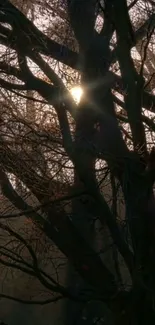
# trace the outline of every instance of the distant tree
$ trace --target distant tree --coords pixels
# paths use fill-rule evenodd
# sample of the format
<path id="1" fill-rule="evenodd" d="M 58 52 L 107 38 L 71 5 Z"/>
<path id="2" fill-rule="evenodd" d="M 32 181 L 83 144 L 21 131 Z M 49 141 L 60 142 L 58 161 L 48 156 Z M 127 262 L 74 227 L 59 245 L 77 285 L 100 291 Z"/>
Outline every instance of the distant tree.
<path id="1" fill-rule="evenodd" d="M 35 0 L 23 7 L 19 1 L 0 0 L 0 73 L 0 98 L 1 102 L 0 115 L 0 182 L 3 195 L 21 212 L 13 215 L 7 214 L 1 215 L 0 228 L 22 243 L 31 256 L 31 264 L 27 264 L 12 250 L 6 251 L 5 246 L 1 248 L 1 263 L 12 268 L 16 268 L 35 277 L 51 292 L 57 293 L 51 301 L 59 300 L 63 297 L 88 306 L 88 310 L 92 310 L 92 320 L 84 314 L 85 308 L 79 318 L 79 323 L 84 324 L 88 323 L 101 324 L 109 311 L 109 324 L 154 324 L 155 320 L 154 302 L 155 298 L 155 202 L 154 193 L 155 169 L 154 138 L 155 126 L 154 122 L 155 106 L 154 83 L 155 54 L 154 50 L 155 42 L 155 2 L 147 0 L 128 1 L 124 0 L 99 1 L 95 0 L 39 1 Z M 16 216 L 17 220 L 22 215 L 31 221 L 37 231 L 53 242 L 74 267 L 86 286 L 77 290 L 74 286 L 68 287 L 61 285 L 41 269 L 37 257 L 37 251 L 30 242 L 7 225 L 5 221 Z M 96 228 L 91 226 L 97 221 L 109 231 L 114 247 L 113 252 L 116 256 L 114 269 L 109 267 L 96 249 L 95 242 Z M 71 95 L 70 88 L 79 83 L 83 90 L 83 94 L 78 105 Z M 119 215 L 117 203 L 118 186 L 122 190 L 125 215 Z M 39 204 L 34 207 L 25 200 L 20 186 L 32 195 Z M 103 188 L 108 177 L 111 188 L 111 204 L 107 202 Z M 128 274 L 128 284 L 124 280 L 125 269 Z M 95 311 L 89 306 L 94 301 Z M 106 311 L 101 316 L 104 304 Z"/>

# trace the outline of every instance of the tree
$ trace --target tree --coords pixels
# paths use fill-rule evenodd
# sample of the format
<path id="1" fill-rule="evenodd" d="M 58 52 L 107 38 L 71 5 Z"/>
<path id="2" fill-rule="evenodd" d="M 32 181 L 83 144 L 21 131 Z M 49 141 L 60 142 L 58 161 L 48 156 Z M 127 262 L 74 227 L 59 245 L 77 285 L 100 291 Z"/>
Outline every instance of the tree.
<path id="1" fill-rule="evenodd" d="M 43 12 L 43 2 L 34 1 L 32 10 L 34 17 L 29 21 L 27 8 L 25 14 L 7 0 L 0 2 L 0 41 L 2 46 L 0 64 L 1 74 L 0 83 L 2 91 L 0 158 L 1 169 L 0 180 L 3 194 L 21 211 L 16 217 L 22 214 L 31 219 L 39 231 L 43 232 L 55 244 L 71 263 L 89 289 L 83 296 L 81 292 L 76 293 L 56 283 L 51 284 L 53 280 L 39 268 L 35 252 L 31 245 L 22 237 L 5 224 L 1 223 L 0 228 L 6 231 L 23 243 L 31 255 L 32 265 L 22 267 L 24 272 L 29 272 L 52 291 L 57 292 L 63 297 L 86 303 L 91 300 L 101 301 L 111 310 L 114 324 L 153 324 L 155 319 L 154 304 L 155 292 L 154 273 L 155 267 L 154 256 L 155 250 L 154 223 L 155 202 L 153 190 L 155 176 L 154 153 L 154 111 L 155 97 L 153 93 L 154 73 L 154 35 L 155 19 L 153 11 L 154 1 L 134 1 L 116 0 L 106 1 L 85 0 L 84 2 L 76 0 L 46 2 Z M 105 263 L 92 244 L 95 233 L 91 234 L 90 221 L 87 217 L 90 203 L 92 220 L 98 219 L 103 227 L 107 227 L 119 257 L 116 262 L 115 273 Z M 44 18 L 50 12 L 50 24 L 54 24 L 54 14 L 60 20 L 60 30 L 64 29 L 64 36 L 60 45 L 60 34 L 52 40 L 51 30 L 43 19 L 37 23 L 41 25 L 38 29 L 35 14 L 39 16 L 39 9 Z M 102 171 L 109 170 L 112 192 L 112 206 L 108 205 L 103 193 L 103 182 L 99 173 L 100 165 Z M 39 206 L 34 208 L 27 203 L 9 178 L 10 174 L 35 197 Z M 72 80 L 80 76 L 84 93 L 79 104 L 75 103 L 68 88 Z M 122 189 L 125 208 L 124 222 L 126 226 L 126 235 L 122 228 L 117 209 L 117 185 Z M 131 286 L 128 288 L 118 280 L 120 255 L 130 275 Z M 37 106 L 34 119 L 30 122 L 24 113 L 25 101 L 34 101 Z M 65 30 L 70 41 L 64 45 L 66 39 Z M 64 202 L 68 203 L 68 209 L 64 207 Z M 82 231 L 83 226 L 87 231 Z M 55 61 L 57 65 L 54 71 Z"/>

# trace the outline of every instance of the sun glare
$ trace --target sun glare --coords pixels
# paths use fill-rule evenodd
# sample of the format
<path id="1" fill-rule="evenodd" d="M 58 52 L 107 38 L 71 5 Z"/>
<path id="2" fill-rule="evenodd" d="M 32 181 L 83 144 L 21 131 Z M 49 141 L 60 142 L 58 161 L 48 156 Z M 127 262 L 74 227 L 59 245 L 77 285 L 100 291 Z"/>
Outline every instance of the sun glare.
<path id="1" fill-rule="evenodd" d="M 83 91 L 81 87 L 80 86 L 76 86 L 71 89 L 71 93 L 73 97 L 77 104 L 80 102 L 81 97 L 83 93 Z"/>

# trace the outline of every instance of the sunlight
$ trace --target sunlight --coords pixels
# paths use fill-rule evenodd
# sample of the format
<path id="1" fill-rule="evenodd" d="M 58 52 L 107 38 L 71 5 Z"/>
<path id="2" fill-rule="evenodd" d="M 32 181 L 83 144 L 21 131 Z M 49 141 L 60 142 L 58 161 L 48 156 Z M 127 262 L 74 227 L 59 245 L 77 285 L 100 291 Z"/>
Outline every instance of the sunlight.
<path id="1" fill-rule="evenodd" d="M 70 90 L 73 97 L 77 104 L 80 102 L 81 97 L 83 93 L 83 91 L 81 87 L 80 86 L 76 86 L 72 88 L 70 89 L 72 90 Z"/>

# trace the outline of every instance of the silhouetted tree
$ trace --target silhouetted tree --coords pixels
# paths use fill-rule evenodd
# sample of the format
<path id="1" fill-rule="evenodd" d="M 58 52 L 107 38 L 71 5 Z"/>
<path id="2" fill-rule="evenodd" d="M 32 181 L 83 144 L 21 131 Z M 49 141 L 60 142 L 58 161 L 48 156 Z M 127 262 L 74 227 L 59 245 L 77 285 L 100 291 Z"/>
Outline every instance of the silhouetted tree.
<path id="1" fill-rule="evenodd" d="M 8 0 L 1 0 L 0 5 L 0 32 L 1 54 L 0 67 L 1 75 L 0 80 L 2 104 L 0 111 L 1 117 L 0 152 L 0 181 L 3 194 L 52 241 L 68 259 L 89 289 L 64 288 L 57 283 L 51 284 L 52 280 L 39 268 L 36 256 L 31 246 L 23 241 L 31 256 L 32 264 L 30 273 L 34 275 L 51 290 L 58 292 L 62 296 L 84 304 L 90 301 L 99 301 L 110 310 L 113 320 L 108 319 L 115 324 L 154 324 L 155 320 L 154 302 L 155 296 L 155 200 L 153 190 L 155 175 L 154 144 L 154 119 L 155 107 L 154 84 L 154 30 L 155 24 L 154 1 L 136 1 L 116 0 L 106 1 L 89 0 L 81 1 L 76 0 L 45 2 L 44 12 L 42 2 L 36 0 L 31 8 L 33 19 L 27 19 L 29 11 L 21 11 Z M 95 247 L 95 226 L 91 234 L 91 225 L 98 219 L 103 228 L 107 228 L 115 248 L 112 252 L 118 255 L 114 269 L 110 269 Z M 9 178 L 11 173 L 38 201 L 38 210 L 27 203 Z M 109 171 L 111 186 L 112 205 L 108 203 L 104 195 L 102 176 L 105 169 Z M 76 104 L 68 88 L 79 78 L 83 93 L 80 103 Z M 24 111 L 24 100 L 34 101 L 36 109 L 34 120 L 30 121 Z M 122 190 L 125 209 L 125 215 L 120 217 L 117 210 L 117 186 Z M 92 311 L 92 323 L 100 324 L 105 321 L 99 309 L 95 308 L 96 317 Z M 3 223 L 0 227 L 20 240 L 25 240 Z M 128 270 L 130 286 L 124 285 L 124 270 Z M 80 322 L 85 325 L 89 317 L 81 316 Z M 54 17 L 58 18 L 60 30 L 55 27 Z M 31 266 L 24 266 L 22 271 L 27 272 Z M 54 36 L 49 24 L 53 24 Z M 51 21 L 46 24 L 47 15 Z M 98 173 L 101 165 L 102 175 Z M 88 210 L 92 211 L 89 219 Z M 68 203 L 67 209 L 64 202 Z M 124 221 L 125 231 L 122 225 Z"/>

